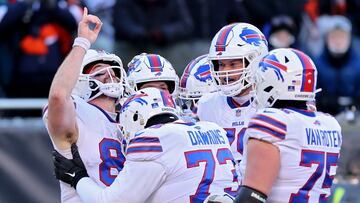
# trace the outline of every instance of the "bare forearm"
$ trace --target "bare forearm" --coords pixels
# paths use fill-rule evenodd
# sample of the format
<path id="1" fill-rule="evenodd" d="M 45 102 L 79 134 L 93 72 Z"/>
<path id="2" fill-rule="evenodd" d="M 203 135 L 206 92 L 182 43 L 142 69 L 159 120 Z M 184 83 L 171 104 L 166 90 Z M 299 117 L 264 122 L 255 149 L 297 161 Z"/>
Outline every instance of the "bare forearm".
<path id="1" fill-rule="evenodd" d="M 71 94 L 78 80 L 80 74 L 82 62 L 87 50 L 89 49 L 91 44 L 95 41 L 101 28 L 102 23 L 98 17 L 88 14 L 87 8 L 85 6 L 83 17 L 79 23 L 78 32 L 78 37 L 74 42 L 74 46 L 59 68 L 55 75 L 50 89 L 48 111 L 48 129 L 54 141 L 58 140 L 59 142 L 67 144 L 76 141 L 78 132 L 77 128 L 75 107 L 71 98 Z M 92 31 L 89 27 L 90 22 L 96 25 Z"/>
<path id="2" fill-rule="evenodd" d="M 85 49 L 76 46 L 71 50 L 69 54 L 63 62 L 55 75 L 51 86 L 49 96 L 48 119 L 48 127 L 50 134 L 58 148 L 65 148 L 69 147 L 69 143 L 73 143 L 76 139 L 77 129 L 76 131 L 75 116 L 75 108 L 73 102 L 71 98 L 71 93 L 78 79 L 81 67 L 81 64 L 85 53 Z"/>
<path id="3" fill-rule="evenodd" d="M 55 75 L 51 86 L 49 96 L 49 100 L 53 96 L 57 95 L 66 98 L 70 99 L 71 93 L 78 79 L 81 68 L 81 64 L 84 56 L 86 52 L 83 48 L 76 46 L 70 51 L 70 52 L 59 68 L 56 74 Z"/>

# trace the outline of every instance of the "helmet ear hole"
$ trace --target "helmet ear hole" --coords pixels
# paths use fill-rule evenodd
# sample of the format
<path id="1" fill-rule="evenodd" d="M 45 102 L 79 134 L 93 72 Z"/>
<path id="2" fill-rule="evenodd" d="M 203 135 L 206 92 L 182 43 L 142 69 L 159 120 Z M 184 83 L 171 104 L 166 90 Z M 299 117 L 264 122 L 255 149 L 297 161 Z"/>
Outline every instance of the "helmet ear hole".
<path id="1" fill-rule="evenodd" d="M 245 57 L 244 60 L 244 67 L 248 67 L 250 63 L 248 59 Z M 254 56 L 253 58 L 255 58 Z M 252 59 L 251 58 L 251 60 L 252 60 Z"/>
<path id="2" fill-rule="evenodd" d="M 219 64 L 218 60 L 213 60 L 210 62 L 212 62 L 214 69 L 214 71 L 219 71 Z"/>
<path id="3" fill-rule="evenodd" d="M 134 122 L 138 120 L 139 114 L 138 116 L 138 112 L 137 110 L 133 116 L 133 120 Z"/>
<path id="4" fill-rule="evenodd" d="M 288 63 L 290 61 L 286 55 L 285 58 L 285 63 Z"/>

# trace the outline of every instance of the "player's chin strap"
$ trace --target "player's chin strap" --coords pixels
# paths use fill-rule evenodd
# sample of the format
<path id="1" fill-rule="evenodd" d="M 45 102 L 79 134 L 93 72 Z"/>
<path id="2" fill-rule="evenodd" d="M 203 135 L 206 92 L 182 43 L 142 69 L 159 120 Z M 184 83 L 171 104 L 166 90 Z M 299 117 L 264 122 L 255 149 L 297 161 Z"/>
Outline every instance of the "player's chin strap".
<path id="1" fill-rule="evenodd" d="M 234 201 L 234 203 L 265 203 L 267 198 L 267 195 L 253 188 L 243 185 L 241 186 L 240 187 L 237 196 Z"/>

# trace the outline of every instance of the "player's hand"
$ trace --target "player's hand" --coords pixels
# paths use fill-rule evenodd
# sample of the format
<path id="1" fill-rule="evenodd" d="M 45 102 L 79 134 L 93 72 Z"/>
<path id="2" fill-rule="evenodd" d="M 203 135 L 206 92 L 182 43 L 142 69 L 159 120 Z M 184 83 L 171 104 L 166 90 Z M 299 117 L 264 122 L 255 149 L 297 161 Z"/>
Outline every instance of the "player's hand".
<path id="1" fill-rule="evenodd" d="M 71 145 L 71 150 L 73 157 L 73 159 L 68 159 L 63 156 L 58 152 L 55 149 L 52 154 L 53 156 L 54 170 L 56 178 L 64 182 L 69 184 L 76 189 L 76 186 L 79 180 L 84 177 L 89 177 L 87 173 L 87 171 L 82 161 L 77 148 L 76 144 Z"/>
<path id="2" fill-rule="evenodd" d="M 85 6 L 84 11 L 81 21 L 79 22 L 78 29 L 78 35 L 79 37 L 83 37 L 89 40 L 91 42 L 89 43 L 94 43 L 96 40 L 100 31 L 102 26 L 102 22 L 101 21 L 97 16 L 89 14 L 87 9 Z M 90 24 L 95 24 L 94 30 L 90 28 Z"/>
<path id="3" fill-rule="evenodd" d="M 233 203 L 234 199 L 232 196 L 226 193 L 222 194 L 211 194 L 205 199 L 203 203 Z"/>

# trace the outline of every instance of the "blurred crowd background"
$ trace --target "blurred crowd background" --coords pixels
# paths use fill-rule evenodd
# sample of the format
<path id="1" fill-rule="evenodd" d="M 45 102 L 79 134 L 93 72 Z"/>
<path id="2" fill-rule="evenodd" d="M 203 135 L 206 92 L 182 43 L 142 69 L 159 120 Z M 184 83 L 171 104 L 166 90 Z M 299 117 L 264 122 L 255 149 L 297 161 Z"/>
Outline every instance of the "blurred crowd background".
<path id="1" fill-rule="evenodd" d="M 82 9 L 85 5 L 91 14 L 97 15 L 103 22 L 102 30 L 98 39 L 92 48 L 105 50 L 117 54 L 122 60 L 125 68 L 132 57 L 143 52 L 160 54 L 169 60 L 180 75 L 188 62 L 198 56 L 208 52 L 211 39 L 222 26 L 235 22 L 248 22 L 260 28 L 267 37 L 271 49 L 283 47 L 291 47 L 299 49 L 311 56 L 319 70 L 318 87 L 323 90 L 318 93 L 316 107 L 320 110 L 336 116 L 351 139 L 344 141 L 343 145 L 345 149 L 352 149 L 345 155 L 340 172 L 345 177 L 355 178 L 357 186 L 360 175 L 360 142 L 358 133 L 360 128 L 358 123 L 360 99 L 360 0 L 0 0 L 0 99 L 11 98 L 46 98 L 53 76 L 64 58 L 70 50 L 77 31 L 77 25 L 82 15 Z M 0 111 L 0 118 L 17 116 L 28 117 L 41 116 L 41 111 L 32 111 L 27 113 L 16 111 Z"/>
<path id="2" fill-rule="evenodd" d="M 21 0 L 0 0 L 0 98 L 46 98 L 52 78 L 58 67 L 69 51 L 77 31 L 77 24 L 82 15 L 82 7 L 87 6 L 90 12 L 100 17 L 104 24 L 100 35 L 93 48 L 115 53 L 121 57 L 125 67 L 132 57 L 143 52 L 157 53 L 168 59 L 180 75 L 188 62 L 198 56 L 207 53 L 211 39 L 222 26 L 235 22 L 247 22 L 255 25 L 263 31 L 269 42 L 270 48 L 289 47 L 300 49 L 311 56 L 319 69 L 318 88 L 322 88 L 322 92 L 318 94 L 317 103 L 318 109 L 334 115 L 342 115 L 345 120 L 355 121 L 360 101 L 360 60 L 357 60 L 360 50 L 360 0 L 263 0 L 259 1 L 247 0 Z"/>

